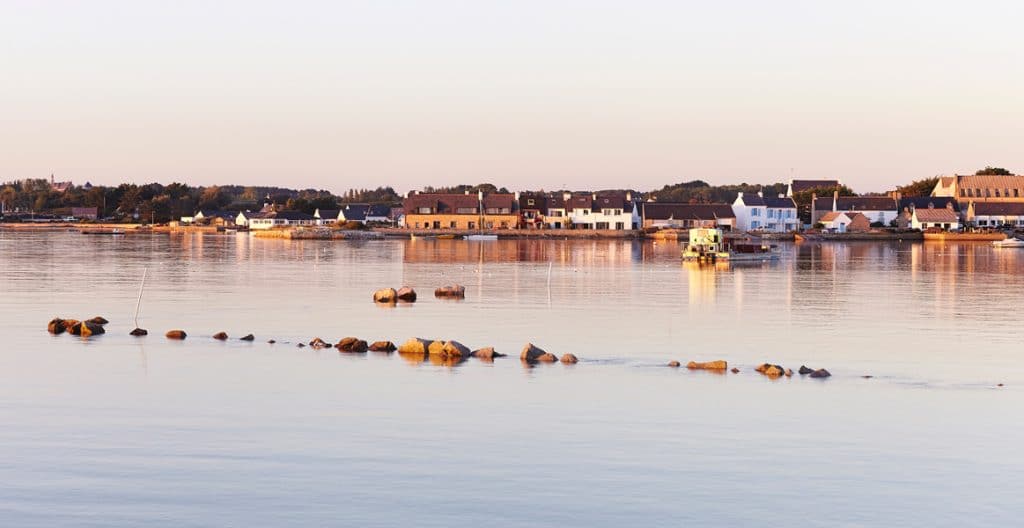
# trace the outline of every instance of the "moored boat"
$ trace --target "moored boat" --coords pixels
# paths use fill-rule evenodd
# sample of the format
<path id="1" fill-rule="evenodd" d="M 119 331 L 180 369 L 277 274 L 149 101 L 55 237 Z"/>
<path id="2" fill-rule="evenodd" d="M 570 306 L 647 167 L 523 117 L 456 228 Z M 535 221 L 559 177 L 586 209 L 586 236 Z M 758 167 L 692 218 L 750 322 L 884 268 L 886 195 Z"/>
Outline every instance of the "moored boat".
<path id="1" fill-rule="evenodd" d="M 720 261 L 739 262 L 748 261 L 766 261 L 778 259 L 778 251 L 775 246 L 767 245 L 752 239 L 732 239 L 727 242 L 721 229 L 710 228 L 697 228 L 689 230 L 689 242 L 682 254 L 684 260 L 713 262 Z"/>
<path id="2" fill-rule="evenodd" d="M 994 241 L 992 243 L 993 247 L 1002 248 L 1019 248 L 1024 247 L 1024 240 L 1016 238 L 1005 238 L 1007 239 Z"/>

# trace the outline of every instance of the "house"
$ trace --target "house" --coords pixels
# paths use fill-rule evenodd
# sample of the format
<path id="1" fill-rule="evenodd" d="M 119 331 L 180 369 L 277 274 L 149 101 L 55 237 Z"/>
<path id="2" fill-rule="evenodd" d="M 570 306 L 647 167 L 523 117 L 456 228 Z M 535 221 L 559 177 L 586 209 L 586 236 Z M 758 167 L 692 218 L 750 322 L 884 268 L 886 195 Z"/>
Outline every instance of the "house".
<path id="1" fill-rule="evenodd" d="M 936 228 L 948 231 L 960 229 L 960 222 L 959 215 L 950 207 L 942 208 L 915 208 L 911 214 L 911 218 L 910 227 L 913 229 L 924 230 Z"/>
<path id="2" fill-rule="evenodd" d="M 574 229 L 617 230 L 626 230 L 639 229 L 641 223 L 639 209 L 633 198 L 632 193 L 627 191 L 612 193 L 565 193 L 563 196 L 565 211 L 568 217 L 565 226 Z"/>
<path id="3" fill-rule="evenodd" d="M 395 207 L 390 207 L 389 213 L 387 217 L 387 221 L 390 225 L 397 226 L 405 226 L 405 216 L 404 207 L 400 206 Z"/>
<path id="4" fill-rule="evenodd" d="M 801 180 L 791 179 L 787 189 L 786 197 L 792 197 L 797 193 L 803 192 L 814 189 L 837 189 L 841 186 L 841 182 L 838 180 Z"/>
<path id="5" fill-rule="evenodd" d="M 315 225 L 316 220 L 313 216 L 306 213 L 295 211 L 272 211 L 274 212 L 261 213 L 249 219 L 248 224 L 249 229 L 254 230 L 263 230 L 275 228 L 309 226 Z"/>
<path id="6" fill-rule="evenodd" d="M 1002 202 L 979 202 L 971 201 L 968 205 L 965 215 L 965 223 L 980 227 L 1000 227 L 1008 225 L 1015 227 L 1024 227 L 1024 203 Z"/>
<path id="7" fill-rule="evenodd" d="M 509 229 L 517 227 L 518 219 L 514 195 L 505 193 L 493 193 L 485 196 L 482 192 L 467 194 L 426 194 L 420 193 L 412 194 L 403 202 L 404 218 L 404 227 L 418 229 L 458 229 L 462 230 L 493 229 Z"/>
<path id="8" fill-rule="evenodd" d="M 199 210 L 192 218 L 191 223 L 197 223 L 215 225 L 235 225 L 236 213 L 220 210 Z M 181 222 L 186 224 L 186 217 L 182 217 Z"/>
<path id="9" fill-rule="evenodd" d="M 264 213 L 258 212 L 244 211 L 237 214 L 235 218 L 235 225 L 242 227 L 249 227 L 250 223 L 252 219 L 260 217 Z M 185 221 L 184 217 L 182 217 L 183 224 Z"/>
<path id="10" fill-rule="evenodd" d="M 371 204 L 368 209 L 366 215 L 366 222 L 373 224 L 391 224 L 391 206 L 387 204 Z"/>
<path id="11" fill-rule="evenodd" d="M 838 196 L 838 190 L 830 197 L 814 197 L 812 203 L 811 224 L 820 223 L 822 217 L 829 212 L 855 211 L 864 215 L 872 223 L 880 223 L 886 226 L 891 225 L 897 218 L 899 211 L 897 200 L 893 197 L 881 196 Z"/>
<path id="12" fill-rule="evenodd" d="M 51 178 L 50 187 L 52 191 L 56 192 L 63 193 L 70 189 L 73 185 L 72 181 L 56 182 L 53 174 L 51 174 Z"/>
<path id="13" fill-rule="evenodd" d="M 897 226 L 901 229 L 910 229 L 912 224 L 913 210 L 921 208 L 950 208 L 960 216 L 961 209 L 955 198 L 949 197 L 917 196 L 919 197 L 901 197 L 898 199 L 899 207 L 899 214 L 897 218 Z"/>
<path id="14" fill-rule="evenodd" d="M 941 177 L 931 193 L 933 197 L 949 197 L 964 201 L 971 200 L 989 202 L 1024 202 L 1024 175 L 954 175 Z"/>
<path id="15" fill-rule="evenodd" d="M 548 197 L 541 193 L 523 193 L 518 196 L 519 219 L 519 227 L 525 229 L 539 229 L 545 227 L 544 217 L 547 210 Z"/>
<path id="16" fill-rule="evenodd" d="M 339 222 L 348 222 L 352 221 L 364 224 L 367 222 L 367 215 L 370 205 L 363 203 L 353 203 L 349 204 L 344 204 L 341 209 L 338 219 Z"/>
<path id="17" fill-rule="evenodd" d="M 71 207 L 71 216 L 77 219 L 90 220 L 96 220 L 98 217 L 98 207 Z"/>
<path id="18" fill-rule="evenodd" d="M 569 220 L 568 215 L 570 193 L 556 193 L 547 197 L 546 204 L 546 211 L 544 212 L 543 221 L 546 228 L 555 229 L 562 229 L 568 227 Z"/>
<path id="19" fill-rule="evenodd" d="M 337 222 L 339 221 L 340 210 L 336 209 L 322 209 L 316 208 L 313 214 L 315 225 L 324 225 Z"/>
<path id="20" fill-rule="evenodd" d="M 653 202 L 643 202 L 642 207 L 642 228 L 679 228 L 683 229 L 698 228 L 717 228 L 727 232 L 736 229 L 736 217 L 731 206 L 727 204 L 697 204 Z"/>
<path id="21" fill-rule="evenodd" d="M 799 223 L 796 205 L 792 198 L 782 196 L 765 198 L 761 192 L 754 194 L 740 192 L 732 205 L 736 220 L 736 228 L 743 231 L 762 231 L 783 233 L 797 230 Z"/>
<path id="22" fill-rule="evenodd" d="M 822 229 L 826 231 L 835 233 L 860 232 L 865 232 L 870 231 L 871 223 L 868 217 L 859 212 L 843 212 L 831 211 L 826 213 L 820 218 L 818 223 L 822 224 Z"/>

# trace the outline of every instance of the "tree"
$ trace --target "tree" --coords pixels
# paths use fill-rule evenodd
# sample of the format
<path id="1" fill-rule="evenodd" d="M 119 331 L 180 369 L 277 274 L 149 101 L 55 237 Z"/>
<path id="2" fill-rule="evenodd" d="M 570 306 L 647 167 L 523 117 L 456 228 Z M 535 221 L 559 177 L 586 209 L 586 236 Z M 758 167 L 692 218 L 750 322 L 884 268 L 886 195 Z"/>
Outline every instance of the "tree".
<path id="1" fill-rule="evenodd" d="M 985 168 L 980 170 L 976 171 L 975 175 L 998 175 L 1009 176 L 1013 175 L 1011 172 L 1004 168 L 987 166 Z"/>
<path id="2" fill-rule="evenodd" d="M 936 177 L 919 180 L 916 180 L 909 184 L 903 186 L 897 187 L 896 191 L 905 197 L 929 196 L 938 182 L 939 178 Z"/>

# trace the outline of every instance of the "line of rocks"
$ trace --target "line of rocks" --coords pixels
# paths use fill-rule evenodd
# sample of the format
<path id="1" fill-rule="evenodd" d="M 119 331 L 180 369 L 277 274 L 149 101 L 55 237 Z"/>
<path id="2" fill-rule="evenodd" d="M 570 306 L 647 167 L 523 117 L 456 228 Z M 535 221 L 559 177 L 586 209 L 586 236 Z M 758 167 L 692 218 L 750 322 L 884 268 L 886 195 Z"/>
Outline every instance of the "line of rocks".
<path id="1" fill-rule="evenodd" d="M 58 317 L 53 318 L 47 325 L 48 332 L 54 335 L 58 335 L 66 332 L 68 334 L 87 338 L 96 335 L 100 335 L 105 333 L 104 325 L 109 324 L 108 320 L 101 316 L 98 316 L 82 321 L 75 319 L 66 319 Z"/>
<path id="2" fill-rule="evenodd" d="M 770 378 L 777 378 L 783 376 L 790 377 L 794 374 L 793 370 L 779 365 L 768 363 L 764 363 L 755 367 L 755 371 L 760 373 Z M 690 361 L 685 367 L 691 370 L 706 370 L 722 372 L 728 370 L 728 363 L 724 359 L 704 362 Z M 798 371 L 801 376 L 806 375 L 812 378 L 826 378 L 831 376 L 830 372 L 824 368 L 816 369 L 812 369 L 805 366 L 801 366 Z M 676 368 L 683 366 L 678 360 L 672 360 L 666 366 Z M 733 367 L 730 372 L 738 373 L 740 369 Z"/>
<path id="3" fill-rule="evenodd" d="M 373 294 L 373 302 L 379 304 L 393 305 L 399 302 L 410 303 L 414 303 L 417 299 L 417 294 L 415 290 L 408 286 L 403 286 L 399 289 L 387 288 L 376 290 Z M 440 287 L 434 290 L 434 294 L 436 298 L 457 299 L 465 299 L 465 287 L 457 284 Z"/>

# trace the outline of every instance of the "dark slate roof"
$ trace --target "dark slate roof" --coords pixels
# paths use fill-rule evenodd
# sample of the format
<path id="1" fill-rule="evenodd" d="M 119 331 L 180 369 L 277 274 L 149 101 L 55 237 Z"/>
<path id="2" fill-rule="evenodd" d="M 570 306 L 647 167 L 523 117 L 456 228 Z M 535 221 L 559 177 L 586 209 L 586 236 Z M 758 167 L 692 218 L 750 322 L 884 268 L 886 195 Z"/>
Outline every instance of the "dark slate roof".
<path id="1" fill-rule="evenodd" d="M 457 209 L 473 209 L 475 215 L 479 207 L 477 195 L 459 194 L 427 194 L 419 193 L 408 197 L 404 200 L 403 205 L 404 209 L 410 214 L 416 214 L 416 210 L 423 207 L 428 207 L 441 214 L 456 214 Z"/>
<path id="2" fill-rule="evenodd" d="M 762 200 L 764 200 L 766 206 L 770 208 L 788 208 L 795 209 L 796 207 L 795 202 L 790 198 L 770 197 L 766 197 Z"/>
<path id="3" fill-rule="evenodd" d="M 547 209 L 548 205 L 548 197 L 542 194 L 534 193 L 521 193 L 519 200 L 519 209 L 522 210 L 534 209 L 543 211 Z M 530 202 L 532 199 L 532 205 Z"/>
<path id="4" fill-rule="evenodd" d="M 547 209 L 566 209 L 566 202 L 563 195 L 559 193 L 549 197 L 547 203 Z"/>
<path id="5" fill-rule="evenodd" d="M 762 206 L 766 205 L 765 199 L 755 193 L 743 193 L 742 196 L 737 197 L 741 199 L 742 203 L 748 206 Z"/>
<path id="6" fill-rule="evenodd" d="M 730 204 L 699 204 L 652 202 L 643 202 L 642 213 L 645 220 L 691 219 L 698 220 L 713 220 L 725 218 L 736 218 Z"/>
<path id="7" fill-rule="evenodd" d="M 201 210 L 202 216 L 206 218 L 213 218 L 232 219 L 237 217 L 237 213 L 229 211 L 217 210 Z"/>
<path id="8" fill-rule="evenodd" d="M 266 216 L 270 217 L 292 221 L 305 220 L 313 220 L 314 216 L 298 211 L 279 211 Z"/>
<path id="9" fill-rule="evenodd" d="M 838 180 L 792 180 L 790 184 L 793 193 L 801 192 L 816 188 L 835 188 L 841 186 Z"/>
<path id="10" fill-rule="evenodd" d="M 929 203 L 935 208 L 945 208 L 950 202 L 954 211 L 960 211 L 960 207 L 955 198 L 949 197 L 941 197 L 923 196 L 921 197 L 916 197 L 902 198 L 899 203 L 900 211 L 911 207 L 912 204 L 914 208 L 929 208 Z"/>
<path id="11" fill-rule="evenodd" d="M 593 195 L 588 193 L 589 194 L 576 194 L 571 196 L 570 200 L 567 201 L 566 206 L 566 210 L 587 209 L 592 210 L 593 204 Z"/>
<path id="12" fill-rule="evenodd" d="M 973 202 L 974 210 L 974 215 L 989 216 L 1024 216 L 1024 203 L 1020 203 L 1004 202 L 1000 203 L 994 202 Z"/>
<path id="13" fill-rule="evenodd" d="M 369 206 L 367 213 L 367 217 L 388 217 L 391 212 L 391 206 L 386 204 L 374 204 Z"/>
<path id="14" fill-rule="evenodd" d="M 514 194 L 502 193 L 492 193 L 484 195 L 483 200 L 483 205 L 484 209 L 507 209 L 511 212 L 514 208 L 515 202 L 515 198 Z"/>
<path id="15" fill-rule="evenodd" d="M 345 204 L 342 209 L 341 212 L 346 220 L 353 221 L 365 221 L 369 208 L 369 204 Z"/>
<path id="16" fill-rule="evenodd" d="M 844 197 L 840 196 L 837 201 L 836 210 L 843 211 L 897 211 L 897 206 L 896 202 L 893 198 L 881 196 L 856 196 L 852 197 L 848 196 Z M 819 211 L 833 210 L 833 197 L 820 197 L 815 200 L 815 209 Z"/>
<path id="17" fill-rule="evenodd" d="M 334 220 L 338 219 L 339 215 L 339 210 L 335 209 L 318 209 L 319 218 L 324 219 L 330 219 Z"/>
<path id="18" fill-rule="evenodd" d="M 599 211 L 602 209 L 622 209 L 625 211 L 632 211 L 632 204 L 627 201 L 625 194 L 616 193 L 614 194 L 599 194 L 592 203 L 592 207 L 594 211 Z"/>

